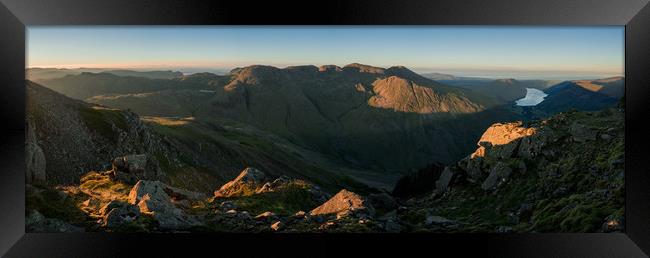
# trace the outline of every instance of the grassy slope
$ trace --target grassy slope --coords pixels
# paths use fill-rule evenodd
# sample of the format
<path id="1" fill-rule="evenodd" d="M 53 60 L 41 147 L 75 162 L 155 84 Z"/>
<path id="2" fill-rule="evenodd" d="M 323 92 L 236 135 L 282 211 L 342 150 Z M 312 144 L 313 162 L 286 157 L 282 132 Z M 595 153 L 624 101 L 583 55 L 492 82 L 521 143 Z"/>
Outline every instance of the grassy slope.
<path id="1" fill-rule="evenodd" d="M 182 151 L 180 155 L 180 162 L 171 161 L 160 154 L 157 157 L 169 183 L 175 186 L 207 192 L 211 192 L 224 183 L 234 178 L 242 170 L 248 166 L 254 166 L 276 177 L 282 175 L 305 179 L 321 187 L 328 192 L 337 192 L 343 187 L 362 192 L 373 191 L 366 186 L 347 176 L 331 172 L 303 157 L 298 151 L 294 151 L 272 140 L 259 135 L 254 135 L 250 131 L 238 129 L 223 121 L 197 122 L 193 121 L 182 125 L 165 125 L 157 123 L 149 123 L 155 131 L 175 141 Z"/>

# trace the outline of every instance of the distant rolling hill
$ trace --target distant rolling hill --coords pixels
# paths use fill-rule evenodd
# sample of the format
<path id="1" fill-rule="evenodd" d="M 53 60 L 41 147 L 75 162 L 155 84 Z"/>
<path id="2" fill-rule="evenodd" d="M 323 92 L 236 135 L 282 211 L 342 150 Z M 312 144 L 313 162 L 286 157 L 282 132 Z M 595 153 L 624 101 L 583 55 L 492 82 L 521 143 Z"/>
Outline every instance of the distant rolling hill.
<path id="1" fill-rule="evenodd" d="M 533 88 L 534 83 L 512 79 L 498 79 L 494 80 L 490 79 L 484 79 L 478 80 L 440 80 L 439 82 L 461 88 L 467 89 L 476 93 L 490 97 L 496 104 L 504 104 L 511 103 L 518 99 L 525 97 L 526 93 L 526 88 Z"/>
<path id="2" fill-rule="evenodd" d="M 79 68 L 75 69 L 55 68 L 30 68 L 26 70 L 27 79 L 37 82 L 41 82 L 45 80 L 49 80 L 63 77 L 67 75 L 77 75 L 85 72 L 92 73 L 108 73 L 120 76 L 130 76 L 147 78 L 152 79 L 169 79 L 181 77 L 183 74 L 177 71 L 138 71 L 122 69 L 98 68 Z"/>
<path id="3" fill-rule="evenodd" d="M 584 80 L 572 81 L 581 87 L 591 91 L 596 92 L 612 97 L 617 98 L 621 98 L 624 94 L 624 77 L 611 77 L 609 78 L 600 79 L 594 80 Z"/>
<path id="4" fill-rule="evenodd" d="M 41 81 L 40 83 L 71 98 L 83 99 L 99 95 L 114 94 L 127 94 L 146 93 L 170 89 L 202 89 L 210 86 L 201 82 L 186 81 L 183 76 L 171 79 L 152 79 L 144 77 L 126 76 L 120 76 L 107 72 L 97 73 L 84 72 L 77 75 L 67 75 L 63 77 Z"/>
<path id="5" fill-rule="evenodd" d="M 564 81 L 544 90 L 547 95 L 543 101 L 536 106 L 524 107 L 517 107 L 512 110 L 521 114 L 528 119 L 537 119 L 547 117 L 557 113 L 571 110 L 590 111 L 594 111 L 617 106 L 620 103 L 624 93 L 624 77 L 613 77 L 604 79 L 592 80 L 586 80 Z"/>

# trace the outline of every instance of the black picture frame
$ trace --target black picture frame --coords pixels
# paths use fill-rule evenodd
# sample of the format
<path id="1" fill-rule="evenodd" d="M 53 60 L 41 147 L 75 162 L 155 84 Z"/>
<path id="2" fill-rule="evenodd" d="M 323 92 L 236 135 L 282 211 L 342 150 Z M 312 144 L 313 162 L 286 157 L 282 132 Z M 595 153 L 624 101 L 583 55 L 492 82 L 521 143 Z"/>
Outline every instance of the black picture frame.
<path id="1" fill-rule="evenodd" d="M 388 250 L 424 252 L 433 256 L 451 251 L 456 255 L 476 253 L 492 257 L 646 257 L 650 250 L 650 171 L 645 159 L 650 154 L 647 145 L 649 137 L 644 123 L 648 116 L 647 98 L 650 92 L 650 10 L 647 0 L 561 0 L 539 1 L 532 0 L 406 1 L 355 1 L 333 0 L 326 1 L 278 2 L 147 0 L 0 0 L 0 88 L 0 131 L 0 250 L 0 254 L 9 257 L 101 257 L 152 255 L 187 257 L 196 252 L 205 252 L 210 256 L 219 256 L 229 252 L 246 256 L 257 254 L 284 256 L 303 248 L 312 249 L 304 256 L 314 256 L 377 252 L 382 253 Z M 626 203 L 625 233 L 599 234 L 409 234 L 325 235 L 319 234 L 297 235 L 286 234 L 264 235 L 240 234 L 154 234 L 150 235 L 93 233 L 67 234 L 25 233 L 25 166 L 24 162 L 26 25 L 196 25 L 200 24 L 221 25 L 527 25 L 531 26 L 566 25 L 625 25 L 626 143 L 625 147 Z"/>

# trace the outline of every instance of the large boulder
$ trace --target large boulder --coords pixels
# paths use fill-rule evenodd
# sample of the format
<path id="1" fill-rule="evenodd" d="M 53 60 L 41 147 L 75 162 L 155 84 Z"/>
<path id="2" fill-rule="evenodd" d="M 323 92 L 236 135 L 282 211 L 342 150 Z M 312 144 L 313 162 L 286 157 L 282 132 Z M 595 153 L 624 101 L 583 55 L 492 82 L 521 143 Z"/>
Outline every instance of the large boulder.
<path id="1" fill-rule="evenodd" d="M 503 159 L 512 157 L 516 152 L 521 140 L 527 137 L 534 135 L 536 132 L 536 128 L 527 128 L 522 126 L 522 122 L 503 123 L 498 123 L 494 124 L 487 129 L 483 134 L 477 144 L 479 147 L 475 152 L 470 155 L 471 159 L 482 157 L 489 155 L 495 157 Z"/>
<path id="2" fill-rule="evenodd" d="M 487 129 L 481 137 L 478 143 L 480 147 L 486 144 L 484 143 L 488 143 L 492 146 L 504 145 L 514 141 L 521 138 L 535 134 L 536 130 L 535 128 L 528 128 L 522 127 L 522 122 L 513 122 L 504 124 L 498 123 L 494 124 Z"/>
<path id="3" fill-rule="evenodd" d="M 128 197 L 128 201 L 130 204 L 137 205 L 142 199 L 145 195 L 149 195 L 149 199 L 152 199 L 163 203 L 170 202 L 170 197 L 165 191 L 166 185 L 159 181 L 140 180 L 134 186 L 129 193 Z"/>
<path id="4" fill-rule="evenodd" d="M 144 172 L 146 168 L 147 160 L 147 156 L 143 154 L 137 155 L 129 155 L 121 157 L 115 158 L 112 163 L 114 169 L 121 171 L 124 171 L 133 174 L 145 173 Z"/>
<path id="5" fill-rule="evenodd" d="M 490 150 L 489 150 L 492 157 L 500 158 L 501 159 L 505 159 L 513 157 L 516 153 L 517 149 L 519 146 L 522 139 L 518 139 L 514 139 L 509 143 L 503 145 L 499 145 L 491 146 Z"/>
<path id="6" fill-rule="evenodd" d="M 185 229 L 199 224 L 199 222 L 194 218 L 186 214 L 172 203 L 171 198 L 166 192 L 167 186 L 159 181 L 154 181 L 140 180 L 132 189 L 128 197 L 129 204 L 137 205 L 141 213 L 150 215 L 158 221 L 160 227 L 166 229 Z"/>
<path id="7" fill-rule="evenodd" d="M 355 215 L 360 216 L 366 215 L 373 216 L 375 211 L 371 204 L 363 197 L 347 190 L 343 189 L 326 202 L 311 211 L 310 215 L 314 216 L 325 215 L 331 215 L 335 214 L 339 216 Z"/>
<path id="8" fill-rule="evenodd" d="M 529 137 L 521 140 L 517 155 L 521 157 L 528 158 L 533 158 L 540 154 L 543 146 L 544 142 L 536 138 L 538 137 Z"/>
<path id="9" fill-rule="evenodd" d="M 490 190 L 495 188 L 502 183 L 505 182 L 512 172 L 512 169 L 506 164 L 502 162 L 499 162 L 492 168 L 489 175 L 481 185 L 482 189 L 486 190 Z"/>
<path id="10" fill-rule="evenodd" d="M 259 221 L 276 220 L 278 219 L 278 216 L 272 212 L 268 211 L 263 213 L 262 213 L 256 216 L 255 215 L 255 220 Z"/>
<path id="11" fill-rule="evenodd" d="M 256 188 L 256 189 L 255 193 L 259 194 L 261 193 L 272 192 L 280 190 L 290 185 L 293 180 L 286 176 L 284 175 L 276 179 L 271 182 L 267 182 L 265 183 L 260 187 Z"/>
<path id="12" fill-rule="evenodd" d="M 116 180 L 131 184 L 135 183 L 139 180 L 144 179 L 150 179 L 154 178 L 157 173 L 157 165 L 153 161 L 148 159 L 147 155 L 143 154 L 139 154 L 137 155 L 128 155 L 120 157 L 115 158 L 112 162 L 112 177 Z"/>
<path id="13" fill-rule="evenodd" d="M 264 186 L 265 181 L 267 178 L 265 174 L 261 171 L 255 168 L 249 167 L 241 172 L 235 179 L 225 184 L 219 189 L 214 192 L 214 197 L 223 197 L 244 196 L 253 194 L 257 192 Z M 269 188 L 271 187 L 269 184 Z"/>
<path id="14" fill-rule="evenodd" d="M 454 166 L 448 166 L 447 165 L 440 176 L 436 182 L 436 190 L 438 193 L 442 193 L 446 192 L 451 185 L 458 180 L 459 180 L 462 174 L 461 170 L 458 167 Z"/>
<path id="15" fill-rule="evenodd" d="M 457 163 L 458 167 L 466 172 L 468 180 L 474 182 L 480 181 L 484 179 L 487 175 L 483 168 L 484 164 L 484 158 L 480 156 L 473 157 L 470 155 L 463 159 Z"/>
<path id="16" fill-rule="evenodd" d="M 107 204 L 101 208 L 100 213 L 103 217 L 103 226 L 108 227 L 116 227 L 121 226 L 133 221 L 137 220 L 140 216 L 140 211 L 137 206 L 132 205 L 124 202 L 116 201 L 112 201 Z"/>

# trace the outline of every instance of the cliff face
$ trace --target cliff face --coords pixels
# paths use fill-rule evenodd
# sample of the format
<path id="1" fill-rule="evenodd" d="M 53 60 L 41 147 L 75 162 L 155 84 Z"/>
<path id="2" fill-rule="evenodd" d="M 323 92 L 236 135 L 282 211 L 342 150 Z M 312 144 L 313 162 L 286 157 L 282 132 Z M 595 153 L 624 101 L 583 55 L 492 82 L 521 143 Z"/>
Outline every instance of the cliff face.
<path id="1" fill-rule="evenodd" d="M 624 216 L 624 112 L 615 108 L 594 112 L 575 112 L 561 113 L 552 117 L 525 125 L 520 122 L 494 125 L 487 130 L 479 142 L 477 150 L 459 162 L 445 168 L 436 182 L 436 187 L 430 196 L 419 197 L 411 200 L 413 208 L 402 217 L 411 219 L 414 227 L 419 227 L 417 218 L 435 215 L 455 220 L 460 226 L 450 231 L 478 231 L 483 232 L 506 231 L 531 232 L 606 232 L 622 230 Z"/>
<path id="2" fill-rule="evenodd" d="M 36 84 L 28 81 L 26 85 L 26 116 L 28 131 L 28 153 L 33 153 L 34 161 L 39 165 L 38 159 L 40 151 L 44 154 L 45 164 L 44 174 L 35 177 L 56 184 L 67 184 L 78 182 L 80 176 L 92 170 L 104 170 L 111 166 L 110 162 L 113 158 L 130 154 L 151 154 L 157 151 L 162 152 L 169 152 L 160 138 L 156 137 L 139 119 L 137 115 L 131 112 L 111 109 L 74 100 Z"/>

